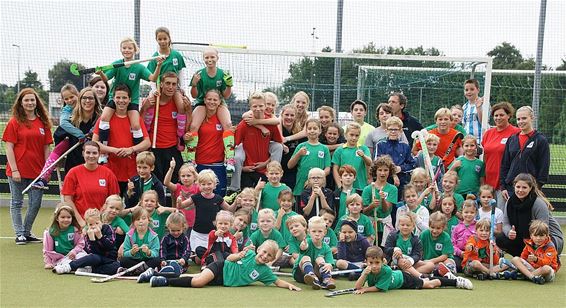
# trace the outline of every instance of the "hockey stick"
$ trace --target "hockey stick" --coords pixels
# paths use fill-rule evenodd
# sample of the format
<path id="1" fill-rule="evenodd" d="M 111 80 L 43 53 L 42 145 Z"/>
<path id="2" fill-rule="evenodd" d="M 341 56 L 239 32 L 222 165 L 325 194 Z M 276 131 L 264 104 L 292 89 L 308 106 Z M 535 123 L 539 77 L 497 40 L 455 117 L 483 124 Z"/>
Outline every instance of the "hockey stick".
<path id="1" fill-rule="evenodd" d="M 375 224 L 375 243 L 377 246 L 379 242 L 378 239 L 378 226 L 377 211 L 375 207 L 373 210 L 373 216 Z M 372 205 L 374 201 L 375 202 L 376 199 L 375 194 L 375 182 L 372 182 L 371 186 L 372 190 Z M 381 192 L 381 188 L 379 188 L 380 190 Z M 380 201 L 383 202 L 383 200 Z"/>
<path id="2" fill-rule="evenodd" d="M 430 155 L 426 146 L 426 136 L 429 132 L 425 129 L 418 131 L 414 131 L 410 136 L 414 139 L 418 139 L 421 145 L 422 153 L 425 164 L 425 168 L 429 174 L 431 180 L 435 178 L 435 175 L 433 170 L 432 163 L 430 157 Z M 437 191 L 438 189 L 436 182 L 432 183 L 436 189 Z"/>
<path id="3" fill-rule="evenodd" d="M 78 76 L 85 74 L 92 73 L 99 71 L 103 71 L 108 70 L 113 68 L 117 68 L 129 65 L 146 62 L 154 60 L 160 57 L 160 56 L 150 58 L 137 60 L 129 61 L 121 63 L 117 63 L 106 65 L 82 69 L 78 69 L 78 64 L 74 63 L 70 65 L 70 71 L 73 75 Z"/>
<path id="4" fill-rule="evenodd" d="M 442 161 L 445 161 L 448 157 L 452 151 L 454 146 L 457 141 L 463 139 L 464 137 L 464 135 L 462 133 L 458 132 L 454 137 L 446 151 L 443 158 L 442 157 Z"/>
<path id="5" fill-rule="evenodd" d="M 82 142 L 78 142 L 70 148 L 52 163 L 49 168 L 44 168 L 44 170 L 22 191 L 22 195 L 26 193 L 38 179 L 45 175 L 46 171 L 49 170 L 70 153 L 76 148 L 80 145 L 82 144 Z"/>
<path id="6" fill-rule="evenodd" d="M 335 291 L 329 292 L 325 294 L 325 297 L 332 297 L 340 295 L 351 294 L 352 294 L 357 290 L 354 288 L 351 288 L 347 289 L 337 290 Z"/>
<path id="7" fill-rule="evenodd" d="M 142 266 L 146 262 L 142 261 L 137 264 L 129 268 L 124 271 L 118 273 L 104 278 L 92 278 L 91 281 L 97 283 L 103 283 L 117 278 L 123 276 L 128 273 L 129 273 Z"/>
<path id="8" fill-rule="evenodd" d="M 77 276 L 81 276 L 95 278 L 106 278 L 110 276 L 108 275 L 101 274 L 86 272 L 78 272 L 76 270 L 74 274 Z M 133 276 L 119 276 L 121 277 L 117 277 L 114 279 L 125 280 L 137 280 L 137 277 Z"/>
<path id="9" fill-rule="evenodd" d="M 154 125 L 153 129 L 152 148 L 154 149 L 156 148 L 156 144 L 157 132 L 159 113 L 160 101 L 161 92 L 160 85 L 160 79 L 158 78 L 156 85 L 158 95 L 156 96 L 155 111 Z"/>
<path id="10" fill-rule="evenodd" d="M 61 202 L 64 202 L 64 198 L 61 192 L 62 192 L 61 174 L 59 166 L 57 166 L 56 169 L 57 178 L 58 182 L 59 193 Z"/>
<path id="11" fill-rule="evenodd" d="M 496 205 L 497 203 L 495 199 L 490 199 L 489 204 L 491 208 L 491 214 L 490 239 L 490 244 L 489 267 L 489 271 L 490 277 L 493 273 L 494 262 L 495 240 L 494 234 L 495 222 L 495 211 Z"/>
<path id="12" fill-rule="evenodd" d="M 208 46 L 212 47 L 225 48 L 230 49 L 228 48 L 239 49 L 247 49 L 247 46 L 245 45 L 238 45 L 218 44 L 204 43 L 188 42 L 173 42 L 172 44 L 192 45 L 201 46 Z"/>
<path id="13" fill-rule="evenodd" d="M 352 273 L 361 272 L 362 270 L 360 267 L 359 269 L 343 270 L 332 271 L 331 274 L 333 276 Z M 278 276 L 287 276 L 292 277 L 293 274 L 289 272 L 285 272 L 275 271 L 273 273 Z"/>
<path id="14" fill-rule="evenodd" d="M 258 193 L 258 196 L 256 206 L 256 211 L 259 211 L 260 204 L 262 195 L 263 189 Z M 258 185 L 261 181 L 261 176 L 259 180 L 258 181 Z"/>

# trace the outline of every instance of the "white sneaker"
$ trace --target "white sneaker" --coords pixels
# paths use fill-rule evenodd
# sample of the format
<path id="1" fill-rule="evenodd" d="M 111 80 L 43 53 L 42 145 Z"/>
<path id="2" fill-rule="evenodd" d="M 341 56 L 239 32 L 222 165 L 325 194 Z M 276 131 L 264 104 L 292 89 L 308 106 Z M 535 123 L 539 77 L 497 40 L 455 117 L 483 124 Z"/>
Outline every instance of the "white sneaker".
<path id="1" fill-rule="evenodd" d="M 473 289 L 473 285 L 471 281 L 470 280 L 463 277 L 456 277 L 456 287 L 462 289 L 466 289 L 471 290 Z"/>
<path id="2" fill-rule="evenodd" d="M 63 274 L 71 272 L 71 268 L 69 264 L 67 263 L 63 264 L 60 264 L 54 267 L 53 272 L 57 273 L 58 274 Z"/>
<path id="3" fill-rule="evenodd" d="M 79 273 L 92 273 L 92 267 L 90 266 L 86 266 L 84 267 L 79 268 L 74 272 Z"/>
<path id="4" fill-rule="evenodd" d="M 454 275 L 451 271 L 449 271 L 445 273 L 443 277 L 450 279 L 457 280 L 458 276 Z"/>

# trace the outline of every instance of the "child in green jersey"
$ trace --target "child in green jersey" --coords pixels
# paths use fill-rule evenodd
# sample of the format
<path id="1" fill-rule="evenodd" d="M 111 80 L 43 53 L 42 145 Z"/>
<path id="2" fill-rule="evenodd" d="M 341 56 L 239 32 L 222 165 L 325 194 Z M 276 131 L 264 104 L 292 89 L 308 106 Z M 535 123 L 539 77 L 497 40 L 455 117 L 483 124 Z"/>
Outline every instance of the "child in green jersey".
<path id="1" fill-rule="evenodd" d="M 83 249 L 85 245 L 80 226 L 77 221 L 74 210 L 69 206 L 64 203 L 59 203 L 53 215 L 53 219 L 50 227 L 44 233 L 43 245 L 44 269 L 52 269 L 59 264 L 64 263 L 69 263 L 77 258 L 77 256 L 85 255 Z"/>

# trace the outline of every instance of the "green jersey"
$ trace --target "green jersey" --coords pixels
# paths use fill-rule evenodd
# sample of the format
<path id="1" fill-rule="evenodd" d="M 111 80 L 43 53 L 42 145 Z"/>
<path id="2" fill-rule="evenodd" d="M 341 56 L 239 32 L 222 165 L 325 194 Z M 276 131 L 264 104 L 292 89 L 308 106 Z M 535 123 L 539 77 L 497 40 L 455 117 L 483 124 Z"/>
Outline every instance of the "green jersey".
<path id="1" fill-rule="evenodd" d="M 372 199 L 374 196 L 377 200 L 381 200 L 379 192 L 380 191 L 377 186 L 368 185 L 364 188 L 362 193 L 363 205 L 365 207 L 370 206 Z M 398 190 L 396 186 L 387 182 L 382 189 L 385 195 L 386 201 L 390 202 L 393 205 L 397 204 Z M 373 217 L 375 212 L 378 218 L 384 218 L 391 214 L 392 205 L 387 211 L 384 211 L 381 205 L 366 215 Z M 383 226 L 380 222 L 378 225 L 378 231 L 383 231 Z"/>
<path id="2" fill-rule="evenodd" d="M 130 228 L 128 224 L 120 217 L 116 216 L 110 224 L 110 225 L 115 232 L 118 227 L 123 231 L 123 234 L 126 234 L 129 230 Z"/>
<path id="3" fill-rule="evenodd" d="M 387 264 L 383 264 L 379 273 L 375 274 L 371 273 L 367 275 L 366 280 L 369 287 L 373 286 L 380 290 L 385 292 L 389 290 L 400 289 L 404 281 L 403 276 L 401 271 L 397 270 L 392 270 Z"/>
<path id="4" fill-rule="evenodd" d="M 302 241 L 303 240 L 298 240 L 298 239 L 292 236 L 290 236 L 287 240 L 289 247 L 288 253 L 291 254 L 295 253 L 299 254 L 300 252 L 300 245 Z"/>
<path id="5" fill-rule="evenodd" d="M 283 239 L 280 232 L 273 228 L 267 237 L 260 231 L 262 230 L 257 230 L 251 234 L 248 241 L 256 247 L 259 247 L 264 242 L 267 240 L 271 240 L 275 241 L 278 245 L 280 249 L 284 249 L 286 245 L 286 243 Z"/>
<path id="6" fill-rule="evenodd" d="M 460 221 L 458 219 L 456 215 L 452 215 L 450 219 L 448 219 L 447 225 L 444 231 L 450 235 L 452 234 L 452 229 L 453 231 L 454 227 L 458 225 Z"/>
<path id="7" fill-rule="evenodd" d="M 128 67 L 125 66 L 117 68 L 113 68 L 103 72 L 109 80 L 114 78 L 109 94 L 109 98 L 113 98 L 115 88 L 117 85 L 124 84 L 128 86 L 131 92 L 130 96 L 132 105 L 133 104 L 139 105 L 139 96 L 140 80 L 143 79 L 149 81 L 151 73 L 146 67 L 139 63 L 137 64 L 133 64 Z M 112 64 L 124 63 L 123 59 L 113 62 Z"/>
<path id="8" fill-rule="evenodd" d="M 245 237 L 248 237 L 254 232 L 258 229 L 257 221 L 258 219 L 258 211 L 255 210 L 255 207 L 251 212 L 251 218 L 250 222 L 243 231 L 242 231 Z"/>
<path id="9" fill-rule="evenodd" d="M 323 237 L 323 242 L 327 244 L 331 249 L 337 247 L 337 243 L 338 243 L 336 234 L 332 228 L 328 227 L 327 230 L 327 232 L 324 238 Z"/>
<path id="10" fill-rule="evenodd" d="M 400 248 L 403 254 L 406 255 L 410 255 L 412 252 L 412 246 L 411 241 L 412 237 L 410 235 L 409 238 L 406 240 L 404 240 L 402 235 L 399 233 L 397 237 L 396 246 L 396 247 Z"/>
<path id="11" fill-rule="evenodd" d="M 54 251 L 63 255 L 67 255 L 75 246 L 74 240 L 75 234 L 75 227 L 70 226 L 66 229 L 60 230 L 58 236 L 53 236 L 54 229 L 52 228 L 49 233 L 52 236 L 54 245 Z"/>
<path id="12" fill-rule="evenodd" d="M 177 51 L 173 49 L 170 49 L 170 53 L 164 62 L 163 60 L 161 67 L 159 77 L 167 72 L 173 72 L 178 75 L 181 70 L 186 67 L 183 56 Z M 155 72 L 157 65 L 157 60 L 153 60 L 148 63 L 147 68 L 151 73 Z M 161 55 L 156 51 L 151 57 L 155 57 Z"/>
<path id="13" fill-rule="evenodd" d="M 229 287 L 236 287 L 249 285 L 257 281 L 264 283 L 265 285 L 269 285 L 275 282 L 278 278 L 273 273 L 271 269 L 265 264 L 258 264 L 255 259 L 256 253 L 251 250 L 248 250 L 243 258 L 234 262 L 228 260 L 224 262 L 223 273 L 223 285 Z"/>
<path id="14" fill-rule="evenodd" d="M 283 238 L 287 245 L 290 237 L 292 237 L 292 236 L 286 224 L 287 219 L 292 216 L 297 215 L 299 214 L 295 213 L 297 212 L 291 211 L 288 213 L 284 214 L 281 220 L 281 225 L 279 231 L 281 234 Z M 278 213 L 277 211 L 276 214 Z"/>
<path id="15" fill-rule="evenodd" d="M 458 175 L 460 180 L 458 185 L 455 190 L 456 193 L 461 194 L 466 194 L 470 193 L 475 194 L 479 192 L 480 178 L 485 177 L 485 164 L 481 160 L 476 158 L 471 160 L 468 159 L 463 156 L 459 156 L 455 161 L 461 161 L 461 166 L 457 170 Z M 454 162 L 449 166 L 452 167 Z"/>
<path id="16" fill-rule="evenodd" d="M 155 209 L 151 215 L 151 222 L 150 226 L 153 231 L 156 232 L 160 240 L 164 237 L 166 230 L 166 221 L 170 213 L 169 212 L 165 212 L 159 215 Z"/>
<path id="17" fill-rule="evenodd" d="M 363 235 L 367 237 L 370 236 L 374 237 L 375 236 L 375 232 L 374 225 L 370 219 L 369 217 L 364 214 L 360 213 L 360 217 L 357 220 L 358 228 L 357 233 L 363 234 Z M 343 221 L 349 218 L 349 217 L 350 216 L 346 215 L 342 217 L 341 217 L 337 223 L 335 229 L 335 234 L 339 234 L 341 226 Z"/>
<path id="18" fill-rule="evenodd" d="M 295 262 L 293 268 L 293 275 L 298 268 L 301 260 L 305 256 L 309 256 L 311 260 L 315 260 L 319 257 L 323 257 L 326 263 L 333 265 L 336 264 L 332 254 L 331 250 L 327 243 L 322 242 L 320 247 L 316 247 L 313 243 L 311 238 L 307 238 L 308 249 L 304 250 L 300 250 L 299 256 Z"/>
<path id="19" fill-rule="evenodd" d="M 438 257 L 442 255 L 447 255 L 449 259 L 453 257 L 454 249 L 450 236 L 446 232 L 442 232 L 435 240 L 432 236 L 430 230 L 424 230 L 420 235 L 420 239 L 422 243 L 423 247 L 423 260 L 429 260 Z"/>
<path id="20" fill-rule="evenodd" d="M 308 172 L 313 168 L 319 168 L 324 170 L 325 168 L 330 167 L 331 161 L 330 153 L 327 146 L 319 143 L 315 145 L 313 145 L 308 142 L 303 142 L 297 146 L 293 154 L 294 157 L 302 148 L 307 148 L 307 155 L 302 156 L 299 160 L 297 166 L 296 184 L 293 190 L 293 194 L 296 196 L 300 196 L 308 179 Z"/>
<path id="21" fill-rule="evenodd" d="M 208 75 L 206 68 L 202 68 L 198 73 L 201 77 L 196 86 L 198 92 L 197 96 L 194 101 L 195 106 L 204 105 L 204 96 L 208 90 L 215 89 L 219 90 L 221 94 L 226 90 L 227 86 L 224 80 L 225 72 L 221 69 L 217 67 L 216 75 L 212 76 Z"/>
<path id="22" fill-rule="evenodd" d="M 349 165 L 353 167 L 357 171 L 357 175 L 352 187 L 359 189 L 364 189 L 367 185 L 367 171 L 365 163 L 362 157 L 358 156 L 356 152 L 359 150 L 363 151 L 364 155 L 371 157 L 369 149 L 366 145 L 362 145 L 357 147 L 348 147 L 346 143 L 342 146 L 337 148 L 334 153 L 332 157 L 332 163 L 340 167 L 344 165 Z"/>
<path id="23" fill-rule="evenodd" d="M 262 190 L 260 204 L 260 209 L 266 208 L 271 208 L 276 214 L 279 209 L 278 198 L 279 193 L 285 189 L 289 189 L 287 185 L 283 183 L 276 187 L 274 187 L 271 183 L 267 182 Z"/>

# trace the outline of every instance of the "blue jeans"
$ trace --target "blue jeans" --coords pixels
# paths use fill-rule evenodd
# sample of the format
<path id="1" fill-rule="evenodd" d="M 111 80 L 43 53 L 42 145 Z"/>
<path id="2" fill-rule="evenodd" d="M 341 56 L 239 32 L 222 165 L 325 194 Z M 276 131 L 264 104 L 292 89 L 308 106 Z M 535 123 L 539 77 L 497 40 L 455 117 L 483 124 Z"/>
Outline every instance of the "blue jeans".
<path id="1" fill-rule="evenodd" d="M 214 188 L 214 193 L 219 195 L 223 197 L 226 193 L 227 181 L 227 175 L 226 168 L 223 163 L 211 164 L 198 164 L 196 167 L 197 172 L 199 172 L 205 169 L 211 169 L 216 175 L 218 179 L 218 183 L 215 189 Z"/>
<path id="2" fill-rule="evenodd" d="M 16 236 L 29 236 L 31 233 L 32 226 L 35 219 L 41 206 L 43 191 L 42 189 L 31 188 L 28 192 L 28 208 L 23 225 L 21 215 L 23 204 L 23 196 L 22 192 L 34 179 L 26 179 L 22 178 L 20 183 L 13 181 L 12 177 L 8 177 L 11 196 L 11 201 L 10 210 L 13 226 Z"/>

